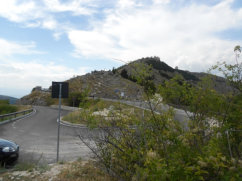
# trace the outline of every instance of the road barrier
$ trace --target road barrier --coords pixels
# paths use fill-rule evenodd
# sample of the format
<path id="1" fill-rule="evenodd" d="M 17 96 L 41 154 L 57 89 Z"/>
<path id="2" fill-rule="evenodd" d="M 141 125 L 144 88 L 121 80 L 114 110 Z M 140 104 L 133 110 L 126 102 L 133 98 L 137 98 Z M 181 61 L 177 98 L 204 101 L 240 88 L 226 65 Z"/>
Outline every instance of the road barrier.
<path id="1" fill-rule="evenodd" d="M 30 113 L 34 110 L 32 109 L 34 108 L 22 111 L 12 113 L 1 115 L 0 116 L 0 124 L 10 120 L 14 120 L 24 116 L 25 115 Z"/>

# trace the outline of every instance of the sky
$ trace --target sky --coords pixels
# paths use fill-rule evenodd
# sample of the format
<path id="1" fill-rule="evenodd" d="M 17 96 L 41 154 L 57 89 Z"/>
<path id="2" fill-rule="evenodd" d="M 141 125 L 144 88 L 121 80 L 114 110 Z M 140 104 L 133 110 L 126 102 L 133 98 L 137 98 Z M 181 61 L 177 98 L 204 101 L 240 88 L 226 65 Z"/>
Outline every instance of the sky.
<path id="1" fill-rule="evenodd" d="M 133 61 L 143 57 L 157 56 L 170 66 L 185 70 L 196 72 L 204 72 L 217 62 L 235 63 L 234 47 L 242 44 L 242 0 L 0 0 L 0 95 L 6 95 L 19 98 L 30 93 L 33 87 L 40 86 L 47 89 L 53 81 L 64 81 L 78 75 L 83 75 L 95 70 L 108 70 L 122 65 L 126 62 Z"/>

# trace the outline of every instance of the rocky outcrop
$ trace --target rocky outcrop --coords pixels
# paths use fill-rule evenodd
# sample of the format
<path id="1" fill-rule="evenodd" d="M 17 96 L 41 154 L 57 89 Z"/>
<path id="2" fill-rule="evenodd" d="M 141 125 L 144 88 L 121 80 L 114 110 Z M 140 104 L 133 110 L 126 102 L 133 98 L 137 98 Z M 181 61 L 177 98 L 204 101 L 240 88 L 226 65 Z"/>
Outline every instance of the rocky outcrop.
<path id="1" fill-rule="evenodd" d="M 156 86 L 162 85 L 165 81 L 170 79 L 179 73 L 187 81 L 194 85 L 198 83 L 204 77 L 209 74 L 203 73 L 196 73 L 178 69 L 178 66 L 175 69 L 166 64 L 165 62 L 161 61 L 159 57 L 149 57 L 147 58 L 143 58 L 124 65 L 118 68 L 111 71 L 94 71 L 85 75 L 79 76 L 74 77 L 68 80 L 69 84 L 69 92 L 81 92 L 88 89 L 90 94 L 88 96 L 96 98 L 102 98 L 117 99 L 130 100 L 135 101 L 143 99 L 144 95 L 143 87 L 138 84 L 135 79 L 136 71 L 132 71 L 140 66 L 138 65 L 144 64 L 148 65 L 151 69 L 151 74 L 149 79 L 153 81 Z M 28 95 L 20 99 L 18 102 L 22 104 L 41 105 L 49 105 L 54 101 L 51 98 L 51 87 L 48 89 L 44 89 L 38 85 L 37 87 L 33 88 L 32 92 Z M 214 89 L 221 93 L 225 93 L 231 90 L 233 88 L 229 87 L 223 78 L 212 75 Z"/>
<path id="2" fill-rule="evenodd" d="M 35 90 L 31 92 L 32 93 L 28 95 L 23 97 L 17 101 L 17 104 L 26 105 L 32 105 L 47 106 L 48 104 L 48 100 L 52 99 L 50 98 L 51 94 L 47 92 L 36 90 Z"/>
<path id="3" fill-rule="evenodd" d="M 89 96 L 96 97 L 104 98 L 117 99 L 140 100 L 143 96 L 143 92 L 142 87 L 135 83 L 129 80 L 122 78 L 119 74 L 115 74 L 111 71 L 94 71 L 83 76 L 79 76 L 69 80 L 70 91 L 72 92 L 81 91 L 84 89 L 89 89 Z"/>

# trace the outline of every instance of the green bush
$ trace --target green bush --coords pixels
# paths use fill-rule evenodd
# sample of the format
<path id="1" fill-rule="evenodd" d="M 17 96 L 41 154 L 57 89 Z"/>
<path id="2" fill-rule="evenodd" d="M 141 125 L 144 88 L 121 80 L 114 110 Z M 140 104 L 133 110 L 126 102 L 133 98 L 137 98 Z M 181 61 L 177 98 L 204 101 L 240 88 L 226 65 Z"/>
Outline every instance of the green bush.
<path id="1" fill-rule="evenodd" d="M 9 100 L 0 100 L 0 106 L 1 104 L 8 105 L 9 105 Z"/>
<path id="2" fill-rule="evenodd" d="M 0 115 L 5 114 L 12 113 L 13 112 L 17 112 L 18 108 L 17 110 L 17 107 L 13 105 L 9 105 L 9 101 L 7 100 L 0 100 Z"/>
<path id="3" fill-rule="evenodd" d="M 103 123 L 99 129 L 104 133 L 93 138 L 95 143 L 94 147 L 87 144 L 96 155 L 101 165 L 103 165 L 108 173 L 120 180 L 192 180 L 240 180 L 242 171 L 241 142 L 242 139 L 241 134 L 241 91 L 237 89 L 236 94 L 224 95 L 220 95 L 211 89 L 209 78 L 204 80 L 196 87 L 192 87 L 185 82 L 182 77 L 177 77 L 166 84 L 166 89 L 161 89 L 161 94 L 166 101 L 173 101 L 186 105 L 186 111 L 192 111 L 192 114 L 188 114 L 187 124 L 182 124 L 174 119 L 174 113 L 172 109 L 161 114 L 156 114 L 152 106 L 153 102 L 152 92 L 146 91 L 147 100 L 150 106 L 150 116 L 140 119 L 137 117 L 127 116 L 123 117 L 117 114 L 116 118 Z M 137 80 L 141 82 L 146 80 L 140 76 Z M 129 122 L 135 123 L 135 127 L 129 127 Z M 210 124 L 212 119 L 216 123 L 215 127 Z M 228 134 L 224 131 L 231 130 Z M 112 125 L 113 129 L 107 129 L 111 127 Z"/>
<path id="4" fill-rule="evenodd" d="M 78 107 L 85 107 L 88 102 L 88 99 L 89 89 L 85 89 L 84 91 L 80 92 L 74 92 L 70 93 L 68 100 L 68 102 L 69 106 Z"/>

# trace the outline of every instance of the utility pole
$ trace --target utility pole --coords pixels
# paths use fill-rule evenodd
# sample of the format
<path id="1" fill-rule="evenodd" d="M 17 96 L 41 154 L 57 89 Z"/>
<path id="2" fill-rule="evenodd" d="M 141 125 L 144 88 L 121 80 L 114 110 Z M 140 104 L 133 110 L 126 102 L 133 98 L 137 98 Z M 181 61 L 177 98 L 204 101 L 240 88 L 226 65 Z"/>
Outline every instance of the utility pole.
<path id="1" fill-rule="evenodd" d="M 56 160 L 58 163 L 59 159 L 59 150 L 60 134 L 60 126 L 61 110 L 61 99 L 64 98 L 68 98 L 69 92 L 69 86 L 68 82 L 52 82 L 52 98 L 59 98 L 59 111 L 57 121 L 58 119 L 57 124 L 58 129 L 57 134 L 57 153 Z"/>
<path id="2" fill-rule="evenodd" d="M 61 95 L 62 88 L 62 84 L 60 82 L 59 87 L 59 112 L 58 121 L 58 125 L 57 140 L 57 158 L 56 159 L 58 164 L 59 158 L 59 144 L 60 130 L 60 124 L 61 110 L 61 97 L 62 93 Z"/>

